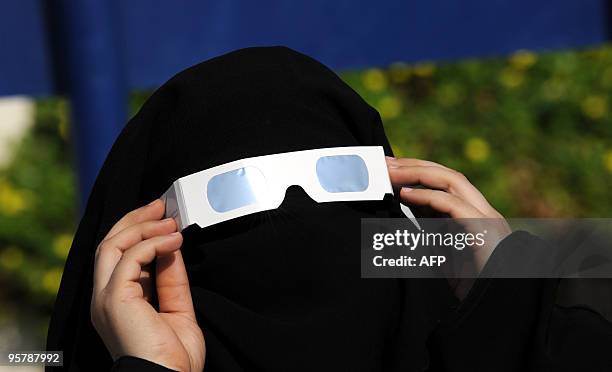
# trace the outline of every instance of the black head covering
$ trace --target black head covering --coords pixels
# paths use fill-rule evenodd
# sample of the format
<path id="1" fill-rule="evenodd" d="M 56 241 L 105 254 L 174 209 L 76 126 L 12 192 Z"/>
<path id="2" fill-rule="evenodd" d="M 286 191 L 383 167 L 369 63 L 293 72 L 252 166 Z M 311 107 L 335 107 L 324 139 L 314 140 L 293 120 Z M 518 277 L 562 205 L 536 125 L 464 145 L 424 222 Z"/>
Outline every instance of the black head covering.
<path id="1" fill-rule="evenodd" d="M 206 371 L 234 371 L 251 370 L 334 371 L 421 370 L 427 363 L 425 340 L 436 319 L 437 310 L 447 306 L 450 296 L 445 281 L 360 279 L 360 217 L 389 216 L 397 211 L 397 201 L 316 203 L 298 187 L 290 187 L 280 208 L 229 221 L 204 229 L 186 229 L 183 250 L 199 324 L 203 328 L 207 349 Z M 328 68 L 308 57 L 287 48 L 247 48 L 201 63 L 175 76 L 154 93 L 117 139 L 98 177 L 70 251 L 49 330 L 48 350 L 64 350 L 66 371 L 108 371 L 112 360 L 89 321 L 94 250 L 111 226 L 126 213 L 160 196 L 178 177 L 245 157 L 333 146 L 380 145 L 392 156 L 378 113 Z"/>

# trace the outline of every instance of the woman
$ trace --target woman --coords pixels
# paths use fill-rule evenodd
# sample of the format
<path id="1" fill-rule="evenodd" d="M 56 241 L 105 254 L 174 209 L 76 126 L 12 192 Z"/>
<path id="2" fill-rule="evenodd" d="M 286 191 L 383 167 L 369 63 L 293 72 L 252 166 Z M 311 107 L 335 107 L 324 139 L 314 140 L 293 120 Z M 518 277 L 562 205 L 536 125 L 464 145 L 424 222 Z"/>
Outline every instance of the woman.
<path id="1" fill-rule="evenodd" d="M 514 371 L 571 368 L 574 361 L 584 370 L 600 370 L 607 362 L 604 351 L 612 339 L 611 325 L 593 314 L 576 310 L 560 312 L 554 306 L 556 280 L 478 280 L 464 299 L 460 288 L 451 288 L 445 280 L 360 279 L 359 226 L 362 217 L 400 217 L 398 201 L 316 203 L 298 187 L 290 187 L 280 208 L 242 217 L 203 229 L 187 229 L 178 234 L 173 220 L 162 220 L 164 205 L 156 199 L 178 178 L 214 166 L 247 157 L 318 148 L 363 145 L 383 145 L 386 155 L 393 156 L 378 114 L 330 70 L 314 60 L 286 48 L 248 48 L 206 61 L 175 76 L 155 93 L 122 132 L 100 172 L 69 255 L 49 331 L 48 350 L 64 350 L 64 371 L 144 370 L 217 371 Z M 391 181 L 397 185 L 420 184 L 430 189 L 403 189 L 399 196 L 408 204 L 427 206 L 455 217 L 501 217 L 462 175 L 438 164 L 418 160 L 388 159 Z M 525 233 L 514 232 L 500 243 L 493 256 L 503 253 L 513 243 L 536 248 L 538 240 Z M 598 334 L 589 334 L 590 343 L 571 341 L 578 332 L 562 326 L 570 320 L 581 330 L 599 329 Z M 560 359 L 568 346 L 576 357 Z"/>

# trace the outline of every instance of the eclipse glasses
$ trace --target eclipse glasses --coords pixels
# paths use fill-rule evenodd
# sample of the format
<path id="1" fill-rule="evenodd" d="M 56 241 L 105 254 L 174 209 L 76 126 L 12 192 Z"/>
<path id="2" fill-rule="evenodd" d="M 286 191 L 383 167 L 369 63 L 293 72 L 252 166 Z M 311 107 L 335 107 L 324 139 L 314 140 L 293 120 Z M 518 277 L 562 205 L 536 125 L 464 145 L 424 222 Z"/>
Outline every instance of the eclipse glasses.
<path id="1" fill-rule="evenodd" d="M 243 216 L 267 210 L 276 209 L 282 204 L 288 186 L 299 185 L 314 200 L 319 203 L 339 201 L 382 200 L 387 193 L 394 194 L 389 177 L 383 148 L 379 146 L 356 146 L 313 149 L 253 157 L 237 160 L 182 177 L 175 181 L 162 197 L 166 205 L 166 217 L 171 217 L 175 219 L 180 230 L 195 223 L 202 228 Z M 402 209 L 409 218 L 414 218 L 409 209 L 402 205 Z"/>

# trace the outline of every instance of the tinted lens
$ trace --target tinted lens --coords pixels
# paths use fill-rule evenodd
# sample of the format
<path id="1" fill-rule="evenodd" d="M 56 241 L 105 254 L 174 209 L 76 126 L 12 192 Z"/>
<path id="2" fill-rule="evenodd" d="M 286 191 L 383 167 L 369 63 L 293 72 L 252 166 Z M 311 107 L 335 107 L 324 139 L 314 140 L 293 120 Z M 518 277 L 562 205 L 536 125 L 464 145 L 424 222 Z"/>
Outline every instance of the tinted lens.
<path id="1" fill-rule="evenodd" d="M 245 167 L 220 174 L 213 177 L 209 180 L 207 188 L 207 194 L 208 200 L 212 208 L 218 212 L 226 212 L 255 203 L 258 195 L 265 191 L 266 185 L 264 176 L 257 168 L 251 167 Z"/>
<path id="2" fill-rule="evenodd" d="M 369 184 L 368 171 L 365 163 L 362 158 L 356 155 L 337 155 L 333 156 L 327 156 L 319 158 L 316 165 L 316 170 L 319 182 L 326 191 L 334 193 L 339 192 L 357 192 L 366 190 Z"/>

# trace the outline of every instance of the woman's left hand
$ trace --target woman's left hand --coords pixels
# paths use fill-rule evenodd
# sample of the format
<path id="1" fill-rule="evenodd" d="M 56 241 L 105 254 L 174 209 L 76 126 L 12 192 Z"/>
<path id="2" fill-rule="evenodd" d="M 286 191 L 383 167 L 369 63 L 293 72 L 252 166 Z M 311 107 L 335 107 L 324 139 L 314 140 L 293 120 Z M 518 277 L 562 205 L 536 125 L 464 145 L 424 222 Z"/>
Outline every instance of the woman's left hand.
<path id="1" fill-rule="evenodd" d="M 416 159 L 404 158 L 399 159 L 387 157 L 387 164 L 391 181 L 394 186 L 400 186 L 400 199 L 408 204 L 429 207 L 438 212 L 444 213 L 455 219 L 460 219 L 462 225 L 470 232 L 477 233 L 482 221 L 487 220 L 487 244 L 472 250 L 473 254 L 473 263 L 477 273 L 480 273 L 494 249 L 497 243 L 511 233 L 511 229 L 501 214 L 492 207 L 484 197 L 469 181 L 463 174 L 434 162 Z M 468 288 L 464 285 L 456 287 L 456 294 L 462 299 Z M 420 185 L 426 188 L 410 188 L 409 185 Z M 468 221 L 474 221 L 473 225 Z"/>

